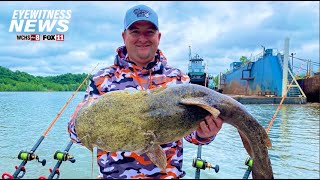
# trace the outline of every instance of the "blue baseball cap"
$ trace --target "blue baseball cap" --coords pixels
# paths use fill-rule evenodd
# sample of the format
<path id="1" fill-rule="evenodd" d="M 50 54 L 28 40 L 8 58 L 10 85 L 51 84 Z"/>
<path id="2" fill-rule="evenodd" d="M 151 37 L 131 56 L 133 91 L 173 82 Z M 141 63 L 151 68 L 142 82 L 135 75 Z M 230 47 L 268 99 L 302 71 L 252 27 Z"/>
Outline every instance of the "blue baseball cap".
<path id="1" fill-rule="evenodd" d="M 148 21 L 154 24 L 157 29 L 158 30 L 159 30 L 158 23 L 158 17 L 155 11 L 149 7 L 141 4 L 142 5 L 137 5 L 127 10 L 124 20 L 124 28 L 125 30 L 129 28 L 132 24 L 138 21 L 143 20 Z"/>

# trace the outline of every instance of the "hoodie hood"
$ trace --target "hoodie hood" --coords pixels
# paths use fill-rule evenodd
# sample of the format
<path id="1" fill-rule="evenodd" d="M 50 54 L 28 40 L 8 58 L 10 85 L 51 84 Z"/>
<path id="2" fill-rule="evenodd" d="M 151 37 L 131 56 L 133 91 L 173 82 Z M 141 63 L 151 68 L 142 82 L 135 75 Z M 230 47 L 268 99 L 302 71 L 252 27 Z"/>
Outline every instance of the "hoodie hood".
<path id="1" fill-rule="evenodd" d="M 167 64 L 167 60 L 160 49 L 156 50 L 155 61 L 150 62 L 146 67 L 140 68 L 136 66 L 134 62 L 129 60 L 126 47 L 124 46 L 120 46 L 122 47 L 117 48 L 116 52 L 117 52 L 114 63 L 116 66 L 120 66 L 124 68 L 128 68 L 132 70 L 133 70 L 133 65 L 138 74 L 149 74 L 151 70 L 152 73 L 153 72 L 158 71 L 164 68 Z"/>

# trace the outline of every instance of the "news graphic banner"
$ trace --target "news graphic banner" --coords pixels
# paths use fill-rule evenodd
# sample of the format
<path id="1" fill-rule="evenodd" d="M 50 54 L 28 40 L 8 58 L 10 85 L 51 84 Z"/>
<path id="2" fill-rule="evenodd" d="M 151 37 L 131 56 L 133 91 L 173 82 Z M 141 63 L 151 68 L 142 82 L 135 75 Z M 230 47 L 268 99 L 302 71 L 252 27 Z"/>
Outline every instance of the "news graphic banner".
<path id="1" fill-rule="evenodd" d="M 65 41 L 65 34 L 69 29 L 70 20 L 72 15 L 72 10 L 14 10 L 12 15 L 11 24 L 10 22 L 9 32 L 16 32 L 16 40 L 19 41 Z"/>

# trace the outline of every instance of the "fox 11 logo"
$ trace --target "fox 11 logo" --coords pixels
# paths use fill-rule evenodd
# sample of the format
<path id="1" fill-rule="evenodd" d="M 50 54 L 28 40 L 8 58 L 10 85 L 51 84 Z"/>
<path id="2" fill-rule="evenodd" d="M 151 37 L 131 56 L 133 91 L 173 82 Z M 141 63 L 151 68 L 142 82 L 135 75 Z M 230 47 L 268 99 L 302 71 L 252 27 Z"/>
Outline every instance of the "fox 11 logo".
<path id="1" fill-rule="evenodd" d="M 65 36 L 63 33 L 68 31 L 72 12 L 71 10 L 14 10 L 13 13 L 12 18 L 9 29 L 9 32 L 13 32 L 22 33 L 16 35 L 16 40 L 21 41 L 65 41 Z M 58 32 L 57 34 L 52 32 Z"/>
<path id="2" fill-rule="evenodd" d="M 42 35 L 42 40 L 45 41 L 64 41 L 64 34 L 55 34 L 51 35 L 53 34 L 49 34 L 47 35 Z"/>
<path id="3" fill-rule="evenodd" d="M 64 34 L 48 34 L 44 35 L 36 34 L 19 34 L 21 35 L 16 35 L 17 40 L 20 41 L 20 40 L 23 41 L 41 41 L 39 40 L 46 41 L 64 41 Z"/>

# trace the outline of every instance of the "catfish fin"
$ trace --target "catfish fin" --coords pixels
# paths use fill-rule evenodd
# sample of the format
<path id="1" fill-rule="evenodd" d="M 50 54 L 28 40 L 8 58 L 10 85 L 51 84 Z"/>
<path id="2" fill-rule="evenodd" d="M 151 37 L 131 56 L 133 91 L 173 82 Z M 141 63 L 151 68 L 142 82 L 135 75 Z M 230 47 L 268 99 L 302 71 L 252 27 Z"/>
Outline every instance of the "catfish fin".
<path id="1" fill-rule="evenodd" d="M 253 151 L 249 142 L 248 138 L 239 130 L 238 131 L 244 146 L 247 152 L 252 159 L 253 157 Z"/>
<path id="2" fill-rule="evenodd" d="M 265 145 L 269 150 L 272 146 L 272 144 L 270 139 L 267 133 L 266 134 L 264 137 L 264 143 Z"/>
<path id="3" fill-rule="evenodd" d="M 167 160 L 165 152 L 163 150 L 160 145 L 152 145 L 146 153 L 146 154 L 153 163 L 162 170 L 165 171 L 167 163 Z"/>
<path id="4" fill-rule="evenodd" d="M 219 116 L 220 112 L 219 110 L 215 108 L 210 106 L 207 102 L 200 98 L 184 98 L 180 100 L 180 103 L 186 105 L 195 105 L 200 107 L 206 110 L 211 113 L 214 117 L 215 118 L 217 118 Z"/>
<path id="5" fill-rule="evenodd" d="M 272 144 L 270 139 L 267 133 L 264 129 L 259 130 L 263 132 L 260 133 L 262 134 L 263 142 L 266 148 L 267 147 L 269 150 L 272 146 Z M 244 137 L 243 133 L 240 134 L 240 132 L 238 129 L 241 138 L 245 146 L 245 142 L 243 141 L 247 141 L 247 145 L 248 144 L 248 140 L 246 137 L 245 140 L 243 139 Z"/>

